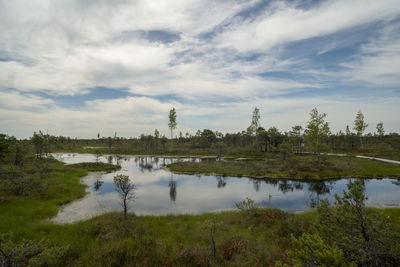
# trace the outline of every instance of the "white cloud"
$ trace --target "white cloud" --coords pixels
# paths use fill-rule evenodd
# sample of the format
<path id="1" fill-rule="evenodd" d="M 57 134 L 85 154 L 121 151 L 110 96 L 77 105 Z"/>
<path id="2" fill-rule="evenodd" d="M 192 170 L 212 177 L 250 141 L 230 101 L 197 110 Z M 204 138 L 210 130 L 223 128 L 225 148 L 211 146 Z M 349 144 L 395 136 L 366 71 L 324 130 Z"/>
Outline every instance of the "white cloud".
<path id="1" fill-rule="evenodd" d="M 382 30 L 378 38 L 372 39 L 361 48 L 361 54 L 351 61 L 341 64 L 344 67 L 349 69 L 347 73 L 348 75 L 346 79 L 365 82 L 370 85 L 375 86 L 400 86 L 400 39 L 398 35 L 400 28 L 400 24 L 398 23 L 393 25 L 387 26 Z"/>
<path id="2" fill-rule="evenodd" d="M 343 129 L 342 122 L 361 108 L 371 118 L 371 122 L 383 120 L 389 130 L 398 131 L 398 120 L 385 114 L 399 113 L 395 97 L 374 99 L 362 98 L 355 101 L 342 101 L 337 98 L 300 96 L 302 90 L 311 88 L 324 90 L 328 81 L 365 81 L 375 85 L 399 85 L 399 42 L 395 30 L 383 32 L 381 38 L 371 40 L 361 48 L 361 53 L 343 64 L 349 71 L 334 73 L 321 69 L 296 68 L 308 59 L 290 58 L 280 60 L 281 44 L 330 34 L 364 24 L 385 21 L 390 25 L 390 20 L 400 15 L 400 7 L 395 0 L 369 1 L 326 1 L 306 9 L 299 9 L 293 4 L 277 1 L 270 4 L 265 12 L 245 19 L 234 18 L 235 14 L 261 1 L 228 0 L 126 1 L 39 1 L 0 1 L 0 124 L 2 129 L 20 137 L 30 136 L 33 131 L 49 129 L 53 134 L 86 137 L 94 137 L 98 132 L 111 136 L 115 131 L 124 136 L 136 136 L 141 133 L 152 133 L 156 127 L 167 135 L 167 112 L 174 106 L 178 109 L 178 130 L 193 132 L 198 129 L 208 128 L 225 131 L 240 131 L 247 128 L 253 106 L 260 106 L 266 127 L 276 126 L 287 131 L 294 124 L 304 124 L 310 109 L 316 106 L 332 114 L 334 129 Z M 34 95 L 41 90 L 56 95 L 81 94 L 96 86 L 116 88 L 128 88 L 131 93 L 145 96 L 106 100 L 94 100 L 79 108 L 60 108 L 54 101 Z M 127 33 L 148 30 L 164 30 L 179 34 L 180 40 L 170 43 L 152 42 L 139 35 L 117 38 Z M 319 78 L 315 79 L 263 78 L 259 73 L 285 71 Z M 220 29 L 215 37 L 206 40 L 199 38 L 199 34 L 209 32 L 216 28 Z M 321 55 L 334 48 L 336 44 L 332 44 L 315 50 Z M 161 95 L 175 95 L 181 102 L 171 100 L 159 101 Z M 295 92 L 301 97 L 285 98 L 281 95 Z M 244 59 L 254 53 L 258 54 L 254 60 Z M 17 92 L 5 88 L 17 88 Z"/>
<path id="3" fill-rule="evenodd" d="M 396 0 L 369 1 L 361 0 L 350 1 L 344 0 L 337 1 L 326 1 L 315 7 L 308 10 L 301 9 L 283 2 L 277 2 L 261 16 L 255 19 L 244 20 L 232 25 L 218 37 L 216 43 L 223 47 L 233 47 L 238 50 L 243 51 L 265 51 L 279 44 L 322 36 L 363 24 L 383 20 L 389 20 L 400 14 L 400 6 Z"/>
<path id="4" fill-rule="evenodd" d="M 5 109 L 16 110 L 21 109 L 40 110 L 50 106 L 54 106 L 54 102 L 52 100 L 28 94 L 22 95 L 22 93 L 9 91 L 3 92 L 0 91 L 0 106 Z"/>
<path id="5" fill-rule="evenodd" d="M 275 126 L 284 131 L 288 131 L 293 125 L 300 125 L 305 126 L 312 108 L 316 107 L 322 112 L 326 112 L 333 131 L 343 130 L 347 124 L 351 126 L 354 120 L 356 112 L 361 108 L 371 126 L 366 130 L 373 132 L 377 122 L 384 121 L 386 131 L 399 131 L 397 118 L 391 115 L 399 112 L 398 105 L 400 98 L 396 97 L 391 99 L 383 98 L 371 98 L 343 100 L 339 98 L 335 99 L 325 97 L 311 98 L 307 97 L 291 98 L 255 98 L 248 101 L 225 103 L 188 103 L 184 104 L 173 101 L 163 102 L 147 97 L 132 97 L 108 100 L 101 100 L 89 101 L 84 109 L 76 109 L 60 108 L 48 101 L 28 95 L 10 94 L 6 100 L 29 104 L 30 109 L 24 109 L 19 106 L 7 108 L 2 104 L 0 110 L 0 122 L 3 132 L 20 137 L 30 137 L 34 131 L 43 130 L 55 135 L 61 135 L 94 138 L 99 132 L 103 136 L 110 136 L 117 132 L 119 136 L 138 136 L 143 133 L 152 135 L 155 129 L 159 129 L 163 135 L 169 136 L 168 126 L 168 111 L 175 106 L 177 110 L 178 129 L 175 134 L 180 131 L 194 134 L 197 129 L 210 129 L 225 132 L 238 132 L 244 130 L 250 125 L 251 113 L 255 106 L 259 107 L 261 111 L 261 125 L 267 128 Z"/>

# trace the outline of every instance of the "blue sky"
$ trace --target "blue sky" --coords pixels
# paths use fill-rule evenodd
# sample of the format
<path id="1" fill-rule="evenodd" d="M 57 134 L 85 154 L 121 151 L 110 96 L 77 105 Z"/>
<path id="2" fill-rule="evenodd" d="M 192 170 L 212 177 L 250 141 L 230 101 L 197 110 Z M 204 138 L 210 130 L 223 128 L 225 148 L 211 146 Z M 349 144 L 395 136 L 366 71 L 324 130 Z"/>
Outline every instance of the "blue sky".
<path id="1" fill-rule="evenodd" d="M 31 137 L 33 131 L 44 130 L 52 134 L 79 137 L 109 136 L 115 133 L 127 137 L 153 133 L 155 129 L 168 136 L 168 111 L 175 106 L 178 116 L 178 131 L 194 133 L 199 129 L 207 128 L 224 132 L 237 132 L 246 129 L 250 123 L 252 110 L 256 106 L 260 108 L 262 124 L 266 129 L 274 125 L 285 132 L 295 125 L 306 125 L 310 110 L 315 107 L 328 114 L 327 119 L 334 132 L 345 129 L 346 125 L 352 126 L 357 111 L 361 109 L 370 125 L 367 131 L 374 132 L 376 124 L 382 120 L 387 132 L 400 132 L 400 48 L 400 6 L 397 0 L 371 1 L 367 0 L 305 1 L 214 0 L 134 1 L 121 0 L 83 1 L 60 0 L 0 1 L 0 131 L 21 138 Z"/>

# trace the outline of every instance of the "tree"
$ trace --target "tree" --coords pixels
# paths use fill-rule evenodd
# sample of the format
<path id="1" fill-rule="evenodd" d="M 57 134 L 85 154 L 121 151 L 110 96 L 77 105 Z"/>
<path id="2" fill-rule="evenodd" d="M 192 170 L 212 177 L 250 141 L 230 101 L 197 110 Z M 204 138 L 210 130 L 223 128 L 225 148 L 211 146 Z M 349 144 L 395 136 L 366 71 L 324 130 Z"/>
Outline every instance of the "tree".
<path id="1" fill-rule="evenodd" d="M 260 124 L 259 122 L 260 118 L 260 113 L 258 108 L 256 107 L 255 107 L 252 115 L 252 119 L 250 127 L 248 129 L 251 134 L 255 134 L 257 137 L 257 129 L 259 128 Z"/>
<path id="2" fill-rule="evenodd" d="M 356 117 L 355 121 L 354 122 L 354 128 L 353 128 L 357 133 L 360 139 L 361 148 L 363 148 L 362 136 L 365 130 L 368 126 L 368 123 L 365 122 L 364 117 L 364 116 L 361 111 L 358 111 Z"/>
<path id="3" fill-rule="evenodd" d="M 376 127 L 377 131 L 377 135 L 380 137 L 383 137 L 385 132 L 385 130 L 384 132 L 383 122 L 379 122 Z"/>
<path id="4" fill-rule="evenodd" d="M 217 138 L 214 132 L 208 129 L 204 129 L 200 136 L 200 146 L 203 148 L 207 148 L 214 144 L 217 140 Z"/>
<path id="5" fill-rule="evenodd" d="M 42 158 L 43 151 L 45 143 L 45 138 L 42 132 L 40 130 L 39 133 L 34 132 L 32 138 L 31 136 L 31 140 L 33 144 L 35 149 L 36 157 L 40 159 Z"/>
<path id="6" fill-rule="evenodd" d="M 157 137 L 157 140 L 160 136 L 160 134 L 158 130 L 156 129 L 155 128 L 154 135 L 156 139 Z"/>
<path id="7" fill-rule="evenodd" d="M 124 211 L 124 217 L 126 220 L 127 216 L 128 206 L 129 202 L 134 200 L 136 197 L 135 190 L 136 192 L 136 187 L 134 183 L 129 179 L 129 176 L 120 174 L 115 176 L 114 177 L 114 183 L 117 191 L 121 200 L 121 203 L 123 207 Z"/>
<path id="8" fill-rule="evenodd" d="M 171 132 L 171 140 L 173 137 L 173 130 L 176 129 L 177 125 L 176 118 L 177 117 L 175 108 L 174 108 L 170 110 L 169 115 L 169 121 L 168 126 Z"/>
<path id="9" fill-rule="evenodd" d="M 317 108 L 314 108 L 310 113 L 310 119 L 309 121 L 306 129 L 307 137 L 313 148 L 317 156 L 318 162 L 320 162 L 320 147 L 321 139 L 322 139 L 327 136 L 330 132 L 328 122 L 324 122 L 327 115 L 325 113 L 319 114 Z"/>
<path id="10" fill-rule="evenodd" d="M 10 152 L 9 149 L 9 143 L 6 135 L 4 134 L 0 134 L 0 162 L 4 160 L 5 159 L 7 154 Z"/>
<path id="11" fill-rule="evenodd" d="M 302 137 L 301 136 L 301 131 L 303 130 L 302 126 L 293 126 L 291 132 L 290 130 L 289 135 L 291 139 L 293 148 L 293 152 L 300 152 L 301 148 Z M 297 148 L 297 149 L 294 148 L 298 147 Z"/>
<path id="12" fill-rule="evenodd" d="M 218 157 L 220 158 L 222 157 L 222 153 L 226 150 L 227 146 L 223 141 L 217 141 L 214 146 L 216 148 L 217 148 L 218 153 Z"/>
<path id="13" fill-rule="evenodd" d="M 110 149 L 111 149 L 113 142 L 113 138 L 109 136 L 107 139 L 107 144 L 109 148 Z"/>
<path id="14" fill-rule="evenodd" d="M 344 191 L 342 197 L 335 195 L 336 202 L 334 206 L 330 206 L 328 200 L 323 200 L 317 210 L 318 214 L 318 222 L 317 229 L 324 241 L 328 244 L 335 245 L 344 252 L 345 262 L 353 262 L 360 266 L 399 266 L 400 262 L 400 235 L 392 226 L 388 218 L 378 211 L 373 209 L 370 209 L 365 206 L 366 195 L 365 197 L 365 186 L 364 181 L 358 180 L 347 184 L 348 192 Z"/>
<path id="15" fill-rule="evenodd" d="M 283 136 L 279 130 L 275 127 L 270 127 L 267 132 L 267 134 L 269 137 L 269 149 L 271 152 L 271 145 L 275 146 L 273 147 L 276 148 L 277 148 L 279 144 L 283 141 Z"/>
<path id="16" fill-rule="evenodd" d="M 348 190 L 343 192 L 343 196 L 335 195 L 336 202 L 331 206 L 328 200 L 322 200 L 317 209 L 317 219 L 313 234 L 304 234 L 298 238 L 292 237 L 293 251 L 288 252 L 289 260 L 295 266 L 399 266 L 400 262 L 400 235 L 390 222 L 389 218 L 376 209 L 366 208 L 365 203 L 366 198 L 364 181 L 357 180 L 347 185 Z"/>

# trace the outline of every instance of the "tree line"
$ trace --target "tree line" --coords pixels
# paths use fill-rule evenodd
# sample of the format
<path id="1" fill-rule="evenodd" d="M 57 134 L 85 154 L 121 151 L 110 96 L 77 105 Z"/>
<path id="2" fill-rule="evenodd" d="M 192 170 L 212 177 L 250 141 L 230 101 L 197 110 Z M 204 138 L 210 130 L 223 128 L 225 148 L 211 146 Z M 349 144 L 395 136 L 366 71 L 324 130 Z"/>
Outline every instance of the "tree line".
<path id="1" fill-rule="evenodd" d="M 206 154 L 219 156 L 228 155 L 260 155 L 273 152 L 291 153 L 312 152 L 318 154 L 322 152 L 361 152 L 365 154 L 372 154 L 394 156 L 400 149 L 400 137 L 398 133 L 385 133 L 383 122 L 377 123 L 375 133 L 364 134 L 369 125 L 361 111 L 357 113 L 352 126 L 348 125 L 345 130 L 334 133 L 330 129 L 326 113 L 321 113 L 315 108 L 311 110 L 307 126 L 295 125 L 288 131 L 282 131 L 273 126 L 268 128 L 262 125 L 260 121 L 261 117 L 259 108 L 255 107 L 253 111 L 249 128 L 236 133 L 223 133 L 209 129 L 197 130 L 195 134 L 185 133 L 180 132 L 174 135 L 178 125 L 177 120 L 177 113 L 174 107 L 168 114 L 168 127 L 171 133 L 170 139 L 160 133 L 156 128 L 153 134 L 142 134 L 136 138 L 129 138 L 119 137 L 116 132 L 114 136 L 102 137 L 99 132 L 96 139 L 80 139 L 62 136 L 45 135 L 42 131 L 34 132 L 32 137 L 27 140 L 20 140 L 2 134 L 1 142 L 7 143 L 13 148 L 16 162 L 22 149 L 29 149 L 35 153 L 37 158 L 41 158 L 45 154 L 57 151 L 72 151 L 81 152 L 84 147 L 88 152 L 101 153 L 127 153 L 150 154 Z M 0 149 L 0 157 L 4 156 L 4 151 Z"/>

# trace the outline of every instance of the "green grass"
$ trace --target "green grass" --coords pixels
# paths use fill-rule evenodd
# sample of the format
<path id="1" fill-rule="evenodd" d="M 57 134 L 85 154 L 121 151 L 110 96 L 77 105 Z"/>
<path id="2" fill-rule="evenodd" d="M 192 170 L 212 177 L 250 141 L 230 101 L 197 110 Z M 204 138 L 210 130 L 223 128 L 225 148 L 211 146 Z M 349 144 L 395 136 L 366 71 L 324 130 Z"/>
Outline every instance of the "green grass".
<path id="1" fill-rule="evenodd" d="M 107 163 L 99 162 L 85 162 L 81 163 L 69 164 L 70 167 L 74 167 L 83 168 L 88 171 L 94 172 L 95 171 L 103 171 L 110 172 L 118 170 L 122 169 L 121 168 L 121 166 Z"/>
<path id="2" fill-rule="evenodd" d="M 67 165 L 51 160 L 49 174 L 41 183 L 45 185 L 44 189 L 27 196 L 9 196 L 0 200 L 0 233 L 13 233 L 17 243 L 24 239 L 38 240 L 46 237 L 51 243 L 68 247 L 58 265 L 63 266 L 207 266 L 272 266 L 276 261 L 287 262 L 287 251 L 291 249 L 291 237 L 313 230 L 312 225 L 317 216 L 315 211 L 296 214 L 287 213 L 277 209 L 253 209 L 245 211 L 234 211 L 193 215 L 139 216 L 129 214 L 128 219 L 124 220 L 122 213 L 108 213 L 89 220 L 66 225 L 55 225 L 47 219 L 57 214 L 59 206 L 85 195 L 85 185 L 80 183 L 80 178 L 86 175 L 88 170 L 92 170 L 91 164 Z M 400 209 L 387 209 L 382 211 L 399 230 L 400 228 Z M 366 172 L 373 170 L 370 164 L 379 164 L 379 168 L 388 171 L 390 165 L 383 167 L 377 162 L 354 159 L 353 163 Z M 234 163 L 238 172 L 247 166 L 254 168 L 264 161 L 247 161 Z M 211 225 L 215 226 L 212 236 L 216 245 L 216 256 L 212 254 Z M 300 164 L 308 164 L 312 159 L 308 157 L 299 157 Z M 339 161 L 329 164 L 348 164 Z M 106 169 L 111 166 L 101 165 Z M 28 166 L 26 172 L 31 171 Z"/>
<path id="3" fill-rule="evenodd" d="M 209 264 L 216 266 L 243 265 L 246 261 L 248 266 L 272 264 L 278 260 L 285 261 L 285 252 L 290 246 L 290 239 L 291 235 L 297 236 L 309 227 L 309 222 L 295 215 L 286 213 L 275 209 L 262 209 L 251 213 L 237 212 L 210 213 L 198 215 L 138 216 L 130 215 L 126 221 L 120 213 L 108 213 L 90 220 L 69 225 L 56 225 L 44 222 L 31 226 L 25 235 L 30 238 L 38 238 L 45 237 L 60 245 L 69 245 L 68 256 L 64 264 L 72 266 L 120 266 L 143 265 L 157 266 L 161 265 L 172 266 L 191 266 L 196 265 L 205 266 Z M 217 251 L 216 257 L 212 257 L 211 248 L 210 222 L 215 222 L 215 230 L 213 234 Z"/>
<path id="4" fill-rule="evenodd" d="M 19 196 L 7 195 L 2 191 L 3 196 L 0 202 L 0 232 L 12 231 L 18 236 L 24 237 L 33 234 L 33 229 L 39 225 L 43 224 L 45 220 L 57 214 L 58 208 L 62 205 L 70 202 L 85 195 L 85 191 L 86 185 L 80 183 L 80 179 L 86 175 L 88 171 L 93 171 L 92 167 L 79 166 L 67 165 L 57 161 L 50 160 L 49 169 L 49 173 L 45 179 L 35 178 L 31 191 L 25 196 Z M 107 170 L 111 168 L 107 163 L 94 169 L 99 170 Z M 29 165 L 33 162 L 26 162 L 26 175 L 33 171 Z M 115 166 L 112 168 L 119 168 L 119 166 Z"/>
<path id="5" fill-rule="evenodd" d="M 400 165 L 393 164 L 351 157 L 333 157 L 335 156 L 324 157 L 319 165 L 314 156 L 305 155 L 303 156 L 292 156 L 291 159 L 284 161 L 275 158 L 264 160 L 230 161 L 212 161 L 190 162 L 179 162 L 168 165 L 168 167 L 171 171 L 181 173 L 191 173 L 214 174 L 229 176 L 247 176 L 257 178 L 279 178 L 302 179 L 335 179 L 345 177 L 357 177 L 361 178 L 382 177 L 389 177 L 400 178 Z"/>

